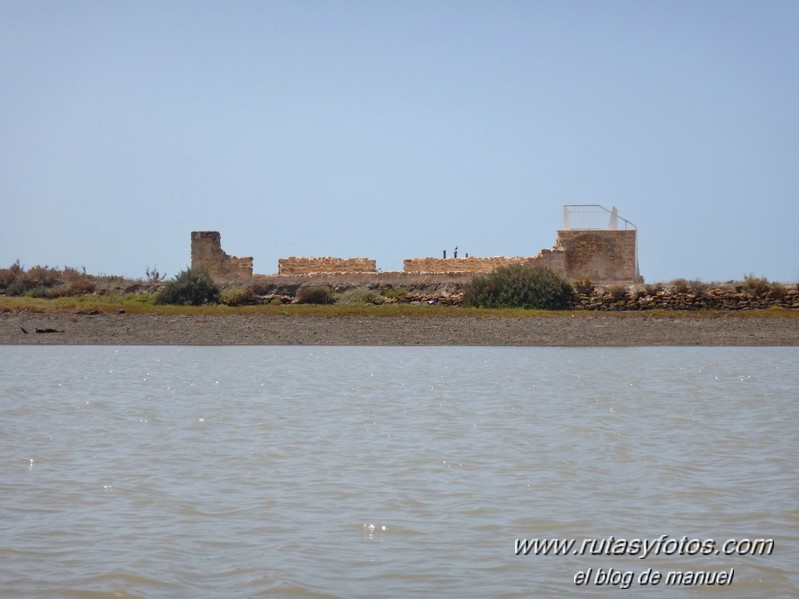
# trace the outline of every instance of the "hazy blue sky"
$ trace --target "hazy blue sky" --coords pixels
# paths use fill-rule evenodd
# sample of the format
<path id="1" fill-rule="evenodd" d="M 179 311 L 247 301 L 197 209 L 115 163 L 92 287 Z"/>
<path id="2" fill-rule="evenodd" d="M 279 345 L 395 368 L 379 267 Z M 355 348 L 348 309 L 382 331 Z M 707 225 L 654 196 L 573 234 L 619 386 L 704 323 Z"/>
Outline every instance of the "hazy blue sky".
<path id="1" fill-rule="evenodd" d="M 172 275 L 189 265 L 191 230 L 219 230 L 227 253 L 254 257 L 256 273 L 275 273 L 280 256 L 370 257 L 384 270 L 401 270 L 403 258 L 441 255 L 443 248 L 478 256 L 531 255 L 554 244 L 564 204 L 603 204 L 638 225 L 640 269 L 647 282 L 680 277 L 727 281 L 751 273 L 786 282 L 799 280 L 799 2 L 791 1 L 379 1 L 73 1 L 0 0 L 0 268 L 12 264 L 86 267 L 89 272 L 141 277 L 152 265 Z"/>

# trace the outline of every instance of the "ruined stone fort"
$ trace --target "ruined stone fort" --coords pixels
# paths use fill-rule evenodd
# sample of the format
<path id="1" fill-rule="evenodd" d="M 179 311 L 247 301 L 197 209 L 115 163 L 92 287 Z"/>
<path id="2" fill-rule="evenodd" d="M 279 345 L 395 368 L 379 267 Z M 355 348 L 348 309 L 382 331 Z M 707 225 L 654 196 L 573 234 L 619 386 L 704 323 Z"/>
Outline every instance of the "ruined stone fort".
<path id="1" fill-rule="evenodd" d="M 597 283 L 636 283 L 641 281 L 638 267 L 636 226 L 619 216 L 615 208 L 610 210 L 598 205 L 565 205 L 564 209 L 564 227 L 557 231 L 556 244 L 550 249 L 544 249 L 535 255 L 518 257 L 496 256 L 492 257 L 458 256 L 456 251 L 449 258 L 445 250 L 441 258 L 430 257 L 408 258 L 403 261 L 403 273 L 409 275 L 456 275 L 471 276 L 490 272 L 500 267 L 516 264 L 532 264 L 544 266 L 559 272 L 571 280 L 587 279 Z M 220 232 L 215 231 L 193 231 L 191 235 L 191 266 L 195 268 L 206 270 L 215 281 L 222 284 L 245 283 L 255 277 L 276 275 L 253 275 L 253 257 L 237 257 L 226 254 L 222 249 Z M 279 259 L 277 276 L 378 274 L 376 260 L 366 258 L 305 257 L 289 257 Z"/>

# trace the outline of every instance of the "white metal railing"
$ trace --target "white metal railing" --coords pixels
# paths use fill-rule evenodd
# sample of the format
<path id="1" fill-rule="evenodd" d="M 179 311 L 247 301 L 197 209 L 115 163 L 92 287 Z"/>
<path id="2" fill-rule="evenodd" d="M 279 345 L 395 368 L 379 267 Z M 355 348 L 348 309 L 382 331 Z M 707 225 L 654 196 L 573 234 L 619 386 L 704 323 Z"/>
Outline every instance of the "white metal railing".
<path id="1" fill-rule="evenodd" d="M 624 218 L 619 216 L 616 208 L 609 210 L 602 206 L 597 204 L 591 205 L 563 205 L 564 226 L 564 230 L 636 230 L 637 228 L 633 223 Z"/>

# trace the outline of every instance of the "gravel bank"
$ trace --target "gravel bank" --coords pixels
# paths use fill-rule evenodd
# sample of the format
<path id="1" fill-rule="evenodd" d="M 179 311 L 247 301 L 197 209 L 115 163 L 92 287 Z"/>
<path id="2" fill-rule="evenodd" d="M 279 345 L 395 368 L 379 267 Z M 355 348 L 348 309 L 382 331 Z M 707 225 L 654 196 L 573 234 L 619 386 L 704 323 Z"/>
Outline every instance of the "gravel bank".
<path id="1" fill-rule="evenodd" d="M 86 315 L 55 313 L 8 312 L 0 314 L 0 344 L 225 345 L 498 345 L 521 346 L 634 346 L 657 345 L 758 346 L 799 346 L 799 318 L 783 317 L 764 318 L 729 314 L 710 316 L 679 315 L 664 317 L 649 316 L 641 313 L 568 315 L 520 318 L 455 316 L 385 317 L 356 316 L 331 318 L 310 316 L 247 315 L 199 316 L 168 316 L 141 314 L 106 314 Z"/>

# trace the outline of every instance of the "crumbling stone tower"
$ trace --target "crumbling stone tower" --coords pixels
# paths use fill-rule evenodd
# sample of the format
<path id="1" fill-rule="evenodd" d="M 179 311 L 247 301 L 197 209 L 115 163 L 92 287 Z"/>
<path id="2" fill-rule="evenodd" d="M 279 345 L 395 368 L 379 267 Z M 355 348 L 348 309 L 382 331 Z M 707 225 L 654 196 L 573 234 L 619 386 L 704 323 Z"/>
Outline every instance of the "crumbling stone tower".
<path id="1" fill-rule="evenodd" d="M 192 231 L 191 236 L 191 268 L 206 270 L 215 282 L 224 283 L 250 280 L 253 275 L 253 257 L 237 257 L 228 255 L 222 250 L 220 233 L 216 231 Z"/>

